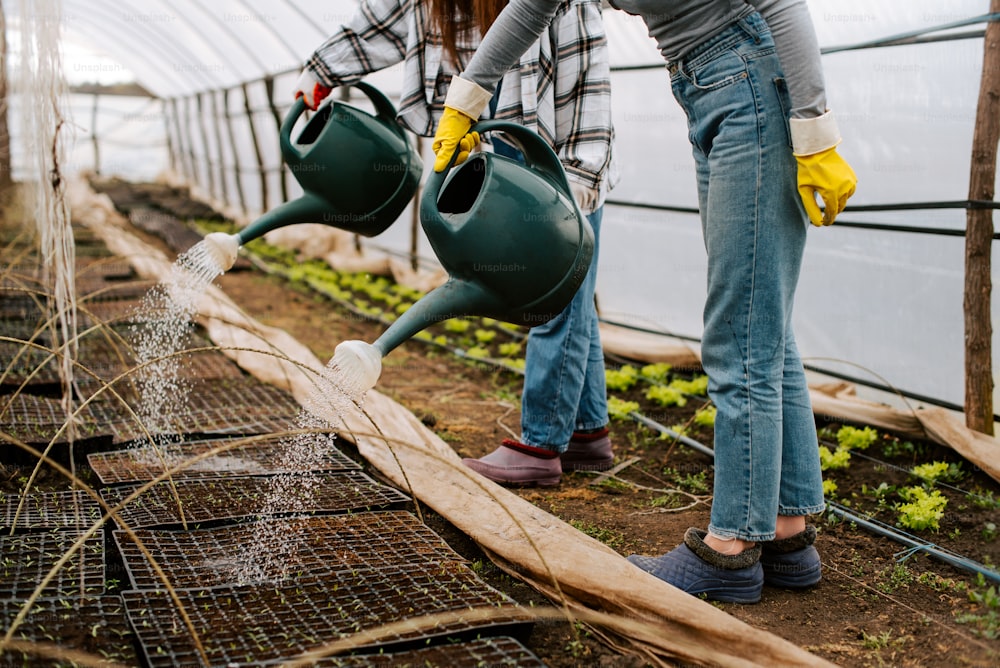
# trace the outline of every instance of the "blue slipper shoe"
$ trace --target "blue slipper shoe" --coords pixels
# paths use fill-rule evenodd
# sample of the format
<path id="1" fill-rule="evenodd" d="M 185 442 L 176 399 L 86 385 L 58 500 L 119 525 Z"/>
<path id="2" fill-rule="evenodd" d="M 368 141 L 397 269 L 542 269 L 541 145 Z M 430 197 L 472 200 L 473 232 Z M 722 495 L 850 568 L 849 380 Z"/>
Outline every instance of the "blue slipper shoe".
<path id="1" fill-rule="evenodd" d="M 803 532 L 784 539 L 765 542 L 761 544 L 762 549 L 761 562 L 765 584 L 776 587 L 799 589 L 814 586 L 821 580 L 822 572 L 820 556 L 813 545 L 816 537 L 816 528 L 810 524 Z"/>
<path id="2" fill-rule="evenodd" d="M 673 550 L 659 557 L 636 555 L 628 556 L 628 561 L 647 572 L 690 594 L 722 602 L 745 603 L 756 603 L 760 600 L 764 581 L 763 571 L 760 563 L 761 549 L 759 545 L 735 555 L 726 555 L 715 551 L 704 543 L 706 532 L 691 528 L 685 533 L 684 542 Z"/>

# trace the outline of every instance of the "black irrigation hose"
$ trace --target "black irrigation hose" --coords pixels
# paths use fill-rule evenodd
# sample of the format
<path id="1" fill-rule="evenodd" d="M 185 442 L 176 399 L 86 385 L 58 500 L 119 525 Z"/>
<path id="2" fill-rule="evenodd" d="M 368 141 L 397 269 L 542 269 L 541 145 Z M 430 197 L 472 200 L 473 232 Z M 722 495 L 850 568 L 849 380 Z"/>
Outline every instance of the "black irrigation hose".
<path id="1" fill-rule="evenodd" d="M 916 552 L 924 552 L 934 558 L 964 570 L 977 573 L 996 583 L 1000 583 L 1000 573 L 974 561 L 953 553 L 933 544 L 922 541 L 911 535 L 897 530 L 872 518 L 863 518 L 851 512 L 841 505 L 831 501 L 827 501 L 828 512 L 878 535 L 890 538 L 910 548 L 897 554 L 899 561 L 903 561 Z"/>
<path id="2" fill-rule="evenodd" d="M 636 421 L 653 430 L 670 437 L 684 444 L 693 449 L 714 459 L 714 451 L 706 446 L 695 440 L 674 431 L 655 421 L 636 412 L 630 412 L 629 416 Z"/>
<path id="3" fill-rule="evenodd" d="M 953 209 L 975 210 L 1000 209 L 1000 202 L 984 200 L 963 200 L 955 201 L 861 205 L 849 205 L 844 209 L 844 213 Z M 965 228 L 927 227 L 886 223 L 875 223 L 851 221 L 839 217 L 833 229 L 845 228 L 940 236 L 950 236 L 963 237 L 967 234 Z M 609 199 L 605 203 L 611 206 L 690 214 L 698 214 L 697 208 Z M 1000 232 L 995 232 L 992 237 L 995 241 L 1000 239 Z"/>

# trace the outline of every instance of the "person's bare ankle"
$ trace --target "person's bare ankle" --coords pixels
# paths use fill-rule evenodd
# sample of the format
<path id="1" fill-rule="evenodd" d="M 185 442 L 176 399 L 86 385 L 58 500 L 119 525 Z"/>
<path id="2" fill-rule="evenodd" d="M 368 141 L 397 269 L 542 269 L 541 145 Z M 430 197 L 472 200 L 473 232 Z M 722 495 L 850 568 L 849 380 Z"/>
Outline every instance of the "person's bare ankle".
<path id="1" fill-rule="evenodd" d="M 707 546 L 721 554 L 730 555 L 738 554 L 752 547 L 756 544 L 736 538 L 725 538 L 719 537 L 709 532 L 705 537 L 704 542 Z"/>
<path id="2" fill-rule="evenodd" d="M 798 534 L 806 530 L 806 516 L 782 516 L 778 515 L 776 523 L 775 540 L 781 540 Z"/>

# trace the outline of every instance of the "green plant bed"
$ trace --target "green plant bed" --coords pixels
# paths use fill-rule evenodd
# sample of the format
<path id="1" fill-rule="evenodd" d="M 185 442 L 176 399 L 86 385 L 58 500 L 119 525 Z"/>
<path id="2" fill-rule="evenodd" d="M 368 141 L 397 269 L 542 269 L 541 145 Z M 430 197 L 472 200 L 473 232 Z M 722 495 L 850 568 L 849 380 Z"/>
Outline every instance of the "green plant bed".
<path id="1" fill-rule="evenodd" d="M 834 453 L 850 455 L 838 468 L 828 468 L 824 473 L 830 499 L 842 504 L 863 518 L 870 518 L 924 542 L 935 545 L 995 570 L 1000 559 L 1000 542 L 997 535 L 997 527 L 1000 520 L 1000 498 L 995 491 L 997 483 L 949 449 L 930 442 L 905 440 L 886 434 L 878 434 L 864 450 L 845 449 L 836 435 L 846 429 L 856 433 L 861 427 L 825 427 L 819 430 L 821 446 Z"/>

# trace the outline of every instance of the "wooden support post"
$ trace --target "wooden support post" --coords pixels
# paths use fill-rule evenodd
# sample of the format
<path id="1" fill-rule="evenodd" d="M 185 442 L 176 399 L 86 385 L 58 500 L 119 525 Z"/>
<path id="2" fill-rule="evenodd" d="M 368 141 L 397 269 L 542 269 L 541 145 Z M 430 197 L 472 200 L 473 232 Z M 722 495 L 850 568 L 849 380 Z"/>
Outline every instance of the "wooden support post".
<path id="1" fill-rule="evenodd" d="M 274 78 L 268 75 L 264 80 L 269 107 L 275 122 L 275 136 L 279 135 L 283 119 L 274 99 Z M 288 182 L 288 170 L 284 170 L 284 161 L 282 155 L 282 160 L 278 168 L 279 180 L 281 188 L 282 198 L 281 202 L 287 202 L 289 199 Z"/>
<path id="2" fill-rule="evenodd" d="M 199 135 L 199 140 L 202 150 L 204 158 L 205 172 L 208 193 L 212 197 L 219 197 L 215 182 L 214 164 L 213 164 L 208 135 L 205 125 L 206 106 L 204 103 L 204 95 L 212 93 L 206 93 L 200 92 L 195 94 L 195 99 L 196 115 L 195 119 Z"/>
<path id="3" fill-rule="evenodd" d="M 179 165 L 179 172 L 188 179 L 194 179 L 195 175 L 191 170 L 191 166 L 187 158 L 187 154 L 185 148 L 185 134 L 182 127 L 180 104 L 179 98 L 175 97 L 170 99 L 172 110 L 172 115 L 174 122 L 174 130 L 176 134 L 176 141 L 175 145 L 176 159 Z"/>
<path id="4" fill-rule="evenodd" d="M 101 173 L 100 145 L 97 127 L 99 112 L 99 94 L 95 92 L 92 97 L 93 101 L 91 119 L 91 136 L 93 152 L 94 166 L 94 174 L 100 177 Z"/>
<path id="5" fill-rule="evenodd" d="M 12 168 L 10 150 L 10 138 L 8 120 L 8 85 L 7 80 L 8 62 L 8 50 L 6 36 L 6 27 L 5 12 L 0 1 L 0 192 L 6 191 L 13 183 Z"/>
<path id="6" fill-rule="evenodd" d="M 168 109 L 168 101 L 159 97 L 161 114 L 164 121 L 164 135 L 166 143 L 170 170 L 174 172 L 179 172 L 175 153 L 176 149 L 173 138 L 171 134 Z"/>
<path id="7" fill-rule="evenodd" d="M 225 89 L 223 92 L 223 113 L 233 161 L 233 176 L 241 210 L 245 215 L 249 213 L 248 204 L 243 186 L 242 179 L 241 157 L 232 122 L 232 115 L 229 102 L 229 94 L 232 89 Z"/>
<path id="8" fill-rule="evenodd" d="M 242 90 L 244 97 L 244 106 L 247 118 L 248 127 L 251 134 L 252 143 L 256 159 L 261 186 L 261 211 L 264 212 L 268 211 L 270 207 L 268 193 L 268 186 L 267 175 L 262 154 L 260 148 L 254 120 L 254 113 L 250 99 L 250 95 L 248 86 L 245 82 L 242 86 Z"/>
<path id="9" fill-rule="evenodd" d="M 981 208 L 972 204 L 967 212 L 964 309 L 965 329 L 965 405 L 966 423 L 968 428 L 993 435 L 993 400 L 991 300 L 991 257 L 994 228 L 992 208 Z M 997 147 L 1000 136 L 1000 24 L 991 21 L 985 30 L 983 64 L 973 139 L 968 200 L 993 202 L 995 192 Z M 1000 12 L 1000 0 L 991 0 L 991 13 Z"/>
<path id="10" fill-rule="evenodd" d="M 186 133 L 185 141 L 191 172 L 190 177 L 193 184 L 202 183 L 203 181 L 199 171 L 198 162 L 195 149 L 196 142 L 193 125 L 196 121 L 192 117 L 192 107 L 195 101 L 193 96 L 190 96 L 184 100 L 185 119 L 183 127 Z"/>
<path id="11" fill-rule="evenodd" d="M 232 205 L 229 184 L 226 175 L 226 165 L 224 145 L 223 141 L 222 122 L 219 111 L 218 98 L 219 93 L 225 96 L 226 90 L 216 91 L 209 91 L 209 106 L 218 163 L 217 167 L 219 186 L 218 198 L 227 205 Z"/>

